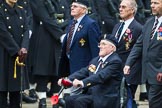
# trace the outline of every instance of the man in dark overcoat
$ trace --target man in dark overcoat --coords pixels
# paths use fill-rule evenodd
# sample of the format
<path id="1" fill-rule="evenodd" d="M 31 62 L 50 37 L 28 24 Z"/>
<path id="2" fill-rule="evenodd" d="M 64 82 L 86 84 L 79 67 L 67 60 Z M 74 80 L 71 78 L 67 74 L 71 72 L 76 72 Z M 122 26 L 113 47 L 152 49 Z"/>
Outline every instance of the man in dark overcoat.
<path id="1" fill-rule="evenodd" d="M 71 20 L 70 10 L 70 6 L 67 2 L 67 0 L 51 0 L 51 4 L 52 4 L 54 8 L 53 13 L 54 16 L 52 16 L 56 18 L 56 22 L 61 29 L 65 32 L 65 29 L 68 25 L 70 18 Z M 57 84 L 58 76 L 53 76 L 55 77 L 51 77 L 51 84 L 47 92 L 47 96 L 50 97 L 54 94 L 52 93 L 54 93 L 58 92 L 60 88 Z M 59 53 L 61 52 L 59 51 L 57 51 L 58 54 L 56 55 L 61 55 Z M 56 68 L 57 71 L 58 65 L 59 64 L 57 64 L 55 65 L 57 65 Z M 59 59 L 55 59 L 57 60 L 57 63 L 59 62 Z M 61 48 L 60 49 L 61 51 Z"/>
<path id="2" fill-rule="evenodd" d="M 33 23 L 32 12 L 30 7 L 29 0 L 18 0 L 17 4 L 20 6 L 22 6 L 26 14 L 27 20 L 29 22 L 27 22 L 29 29 L 29 38 L 30 38 L 32 33 Z M 29 97 L 26 91 L 28 90 L 25 90 L 25 92 L 22 92 L 22 100 L 27 103 L 35 103 L 37 101 L 36 94 L 33 88 L 35 88 L 35 85 L 32 85 L 31 82 L 30 72 L 28 69 L 29 81 L 29 95 L 30 95 Z M 30 65 L 28 64 L 29 62 L 28 63 L 29 60 L 27 56 L 26 68 L 27 67 Z"/>
<path id="3" fill-rule="evenodd" d="M 36 88 L 39 99 L 39 108 L 46 108 L 46 95 L 47 85 L 51 77 L 57 76 L 57 70 L 58 60 L 60 55 L 61 47 L 60 38 L 63 33 L 63 32 L 57 23 L 55 17 L 54 18 L 54 13 L 52 14 L 50 9 L 53 9 L 51 2 L 52 1 L 46 0 L 31 0 L 30 3 L 33 14 L 33 32 L 30 41 L 30 59 L 31 71 L 34 76 L 34 79 L 37 84 Z"/>
<path id="4" fill-rule="evenodd" d="M 114 26 L 119 22 L 118 17 L 118 11 L 117 9 L 119 4 L 119 0 L 91 0 L 94 2 L 97 14 L 98 14 L 99 23 L 101 28 L 102 34 L 111 34 Z"/>
<path id="5" fill-rule="evenodd" d="M 160 101 L 162 98 L 162 85 L 161 80 L 162 76 L 160 75 L 162 72 L 161 64 L 162 64 L 162 41 L 162 24 L 161 26 L 162 18 L 162 0 L 151 0 L 151 5 L 152 13 L 154 16 L 149 19 L 148 20 L 145 24 L 142 30 L 142 34 L 141 35 L 136 42 L 136 43 L 133 48 L 128 57 L 124 68 L 124 72 L 125 74 L 129 74 L 132 66 L 137 60 L 138 58 L 142 56 L 142 82 L 148 84 L 149 88 L 148 94 L 149 100 L 149 108 L 160 108 L 162 105 L 162 101 Z"/>
<path id="6" fill-rule="evenodd" d="M 17 0 L 4 0 L 0 5 L 0 107 L 2 108 L 6 108 L 8 107 L 7 103 L 7 97 L 9 97 L 9 101 L 10 103 L 9 107 L 12 108 L 20 108 L 20 91 L 28 88 L 28 83 L 25 83 L 27 79 L 27 75 L 25 70 L 22 74 L 22 71 L 15 61 L 17 56 L 18 58 L 19 56 L 19 62 L 23 62 L 24 61 L 27 54 L 28 47 L 29 41 L 29 33 L 26 16 L 23 7 L 17 5 Z M 23 77 L 23 83 L 21 80 Z"/>

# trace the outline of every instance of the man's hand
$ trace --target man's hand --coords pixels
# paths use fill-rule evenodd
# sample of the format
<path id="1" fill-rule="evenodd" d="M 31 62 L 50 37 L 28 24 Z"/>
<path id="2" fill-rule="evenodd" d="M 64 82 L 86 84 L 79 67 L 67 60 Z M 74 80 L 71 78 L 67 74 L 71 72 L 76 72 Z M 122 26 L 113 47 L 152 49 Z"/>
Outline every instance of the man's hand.
<path id="1" fill-rule="evenodd" d="M 159 72 L 157 75 L 157 81 L 162 82 L 162 73 Z"/>
<path id="2" fill-rule="evenodd" d="M 76 87 L 81 87 L 79 86 L 83 87 L 84 85 L 82 81 L 77 79 L 76 78 L 73 82 L 73 86 Z"/>
<path id="3" fill-rule="evenodd" d="M 125 66 L 123 70 L 125 75 L 131 74 L 130 73 L 130 66 L 126 65 Z"/>
<path id="4" fill-rule="evenodd" d="M 60 78 L 57 83 L 58 83 L 59 86 L 62 86 L 62 78 Z"/>
<path id="5" fill-rule="evenodd" d="M 26 48 L 21 48 L 18 53 L 19 57 L 19 62 L 24 62 L 27 56 L 27 52 Z"/>

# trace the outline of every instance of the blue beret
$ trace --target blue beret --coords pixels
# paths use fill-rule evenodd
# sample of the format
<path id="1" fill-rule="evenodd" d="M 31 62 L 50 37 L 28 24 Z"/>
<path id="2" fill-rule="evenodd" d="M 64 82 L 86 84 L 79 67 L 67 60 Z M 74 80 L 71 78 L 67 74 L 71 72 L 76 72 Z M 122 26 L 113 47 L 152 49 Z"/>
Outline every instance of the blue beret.
<path id="1" fill-rule="evenodd" d="M 112 43 L 117 47 L 118 47 L 118 42 L 116 38 L 114 38 L 116 37 L 110 34 L 108 34 L 103 36 L 102 35 L 101 40 L 107 40 Z"/>

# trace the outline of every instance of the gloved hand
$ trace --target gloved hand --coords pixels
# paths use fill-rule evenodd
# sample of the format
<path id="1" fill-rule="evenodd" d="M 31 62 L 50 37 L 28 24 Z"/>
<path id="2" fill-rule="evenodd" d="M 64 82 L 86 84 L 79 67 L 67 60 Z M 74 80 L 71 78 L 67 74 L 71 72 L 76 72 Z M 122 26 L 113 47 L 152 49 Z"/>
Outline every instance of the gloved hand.
<path id="1" fill-rule="evenodd" d="M 67 88 L 72 86 L 72 82 L 68 79 L 66 78 L 62 78 L 58 80 L 58 85 L 61 86 L 65 86 L 63 87 Z"/>
<path id="2" fill-rule="evenodd" d="M 20 63 L 25 61 L 25 60 L 27 56 L 27 52 L 26 48 L 21 48 L 18 53 L 19 59 L 19 61 Z"/>
<path id="3" fill-rule="evenodd" d="M 162 82 L 162 73 L 159 72 L 157 75 L 157 81 Z"/>

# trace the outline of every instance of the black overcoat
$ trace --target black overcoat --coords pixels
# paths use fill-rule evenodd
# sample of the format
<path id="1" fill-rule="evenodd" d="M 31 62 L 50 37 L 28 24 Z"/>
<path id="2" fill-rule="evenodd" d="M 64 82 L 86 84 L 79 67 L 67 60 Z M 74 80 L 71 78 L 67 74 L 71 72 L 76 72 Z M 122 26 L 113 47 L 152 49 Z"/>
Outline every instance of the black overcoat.
<path id="1" fill-rule="evenodd" d="M 25 70 L 24 73 L 21 77 L 20 67 L 17 67 L 17 78 L 15 78 L 13 77 L 14 73 L 14 65 L 15 59 L 20 48 L 24 48 L 28 49 L 29 37 L 28 33 L 28 28 L 26 22 L 26 17 L 23 8 L 20 6 L 16 5 L 12 8 L 7 4 L 5 2 L 0 5 L 0 91 L 20 91 L 20 80 L 22 76 L 24 78 L 22 79 L 27 79 L 27 75 Z M 23 83 L 23 84 L 25 88 L 23 89 L 26 89 L 28 85 Z"/>
<path id="2" fill-rule="evenodd" d="M 56 22 L 56 20 L 52 17 L 50 15 L 46 5 L 45 6 L 44 0 L 30 0 L 30 3 L 33 14 L 33 33 L 30 40 L 30 55 L 30 63 L 33 70 L 32 71 L 33 74 L 36 75 L 40 75 L 47 76 L 51 75 L 53 76 L 57 75 L 57 72 L 56 72 L 60 54 L 61 47 L 60 38 L 63 32 L 59 27 Z"/>

